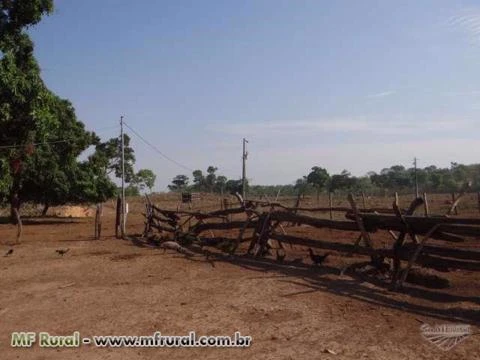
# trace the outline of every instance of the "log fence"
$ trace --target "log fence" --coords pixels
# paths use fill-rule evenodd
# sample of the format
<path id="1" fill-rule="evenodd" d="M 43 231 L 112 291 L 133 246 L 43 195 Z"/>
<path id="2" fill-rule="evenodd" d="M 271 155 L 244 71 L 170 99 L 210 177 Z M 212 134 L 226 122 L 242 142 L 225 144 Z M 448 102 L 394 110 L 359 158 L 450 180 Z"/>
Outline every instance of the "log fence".
<path id="1" fill-rule="evenodd" d="M 439 270 L 452 269 L 480 270 L 480 251 L 472 249 L 463 249 L 458 246 L 467 238 L 480 239 L 480 218 L 463 218 L 450 216 L 463 196 L 456 197 L 447 214 L 442 216 L 431 214 L 427 211 L 421 215 L 415 213 L 425 202 L 426 196 L 414 199 L 405 210 L 401 208 L 396 195 L 391 208 L 368 208 L 362 195 L 362 208 L 358 207 L 355 197 L 349 193 L 348 200 L 350 207 L 301 207 L 298 200 L 293 207 L 276 202 L 255 200 L 244 200 L 237 194 L 238 205 L 222 205 L 221 209 L 207 212 L 186 210 L 178 211 L 163 209 L 152 203 L 147 196 L 145 219 L 145 237 L 156 231 L 161 236 L 167 235 L 182 245 L 193 240 L 202 246 L 230 242 L 227 251 L 234 255 L 242 242 L 249 242 L 247 253 L 257 257 L 264 256 L 273 239 L 277 242 L 279 248 L 285 249 L 282 243 L 331 250 L 338 252 L 370 256 L 372 264 L 382 264 L 385 258 L 391 258 L 393 264 L 391 285 L 392 289 L 400 289 L 414 263 Z M 287 234 L 282 225 L 290 224 L 358 233 L 357 237 L 350 243 L 304 238 Z M 392 236 L 394 241 L 390 249 L 375 244 L 370 235 L 380 231 L 386 231 Z M 235 229 L 239 231 L 235 238 L 214 237 L 213 231 L 230 230 Z M 343 213 L 345 220 L 334 220 L 331 214 L 328 219 L 316 217 L 312 215 L 333 212 Z M 254 229 L 251 238 L 246 238 L 247 229 Z M 402 261 L 407 261 L 406 266 L 402 268 Z M 434 245 L 426 245 L 434 241 L 438 243 Z M 202 236 L 208 232 L 210 237 Z"/>

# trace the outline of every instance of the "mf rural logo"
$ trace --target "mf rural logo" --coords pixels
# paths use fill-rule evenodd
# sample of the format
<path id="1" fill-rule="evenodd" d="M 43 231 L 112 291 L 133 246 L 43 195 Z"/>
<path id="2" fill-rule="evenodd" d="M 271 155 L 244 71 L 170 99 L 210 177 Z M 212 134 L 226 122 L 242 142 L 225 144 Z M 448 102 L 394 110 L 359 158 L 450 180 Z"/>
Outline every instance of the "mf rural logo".
<path id="1" fill-rule="evenodd" d="M 421 333 L 424 338 L 434 344 L 442 350 L 447 351 L 451 349 L 458 344 L 463 341 L 472 334 L 470 325 L 460 324 L 446 324 L 431 326 L 428 324 L 424 323 L 420 328 Z"/>

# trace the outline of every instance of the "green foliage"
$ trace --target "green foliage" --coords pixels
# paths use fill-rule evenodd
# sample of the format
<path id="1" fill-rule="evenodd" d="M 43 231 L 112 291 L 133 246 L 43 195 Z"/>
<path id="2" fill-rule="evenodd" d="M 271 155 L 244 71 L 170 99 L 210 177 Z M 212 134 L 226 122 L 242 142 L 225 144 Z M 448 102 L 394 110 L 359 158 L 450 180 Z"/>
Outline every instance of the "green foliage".
<path id="1" fill-rule="evenodd" d="M 9 38 L 13 38 L 23 31 L 24 29 L 36 24 L 41 20 L 42 16 L 51 13 L 53 10 L 53 0 L 4 0 L 0 2 L 0 46 Z"/>
<path id="2" fill-rule="evenodd" d="M 97 144 L 94 155 L 92 157 L 92 161 L 98 166 L 103 168 L 105 173 L 109 175 L 111 174 L 120 179 L 122 175 L 122 157 L 121 136 L 112 138 L 105 142 Z M 125 182 L 128 183 L 132 182 L 135 178 L 134 166 L 135 160 L 134 151 L 130 145 L 130 137 L 126 134 L 124 134 L 124 164 Z"/>
<path id="3" fill-rule="evenodd" d="M 317 166 L 313 166 L 311 170 L 313 170 L 308 174 L 307 179 L 307 183 L 312 185 L 316 188 L 317 194 L 317 200 L 319 197 L 320 190 L 323 189 L 328 182 L 330 178 L 330 177 L 326 169 Z"/>
<path id="4" fill-rule="evenodd" d="M 148 169 L 140 169 L 135 175 L 133 182 L 139 189 L 140 191 L 144 191 L 147 187 L 151 193 L 155 183 L 156 177 L 152 170 Z"/>
<path id="5" fill-rule="evenodd" d="M 202 191 L 205 187 L 206 182 L 202 171 L 200 170 L 196 170 L 192 172 L 193 178 L 193 183 L 192 190 L 197 191 Z"/>
<path id="6" fill-rule="evenodd" d="M 223 176 L 224 175 L 220 175 L 216 177 L 216 180 L 214 186 L 214 192 L 219 193 L 224 193 L 226 189 L 226 185 L 228 180 L 227 177 Z"/>
<path id="7" fill-rule="evenodd" d="M 242 181 L 241 179 L 239 180 L 227 180 L 225 183 L 225 191 L 231 194 L 239 193 L 240 195 L 242 192 Z M 247 183 L 247 189 L 249 189 L 250 190 L 248 186 L 248 181 Z"/>
<path id="8" fill-rule="evenodd" d="M 90 146 L 98 143 L 99 139 L 96 135 L 85 130 L 84 125 L 76 118 L 74 109 L 69 101 L 60 98 L 48 90 L 41 78 L 39 67 L 33 53 L 35 47 L 26 32 L 27 28 L 39 22 L 43 15 L 50 13 L 53 9 L 53 0 L 5 0 L 0 3 L 0 144 L 12 146 L 0 150 L 0 203 L 10 201 L 12 207 L 18 207 L 23 202 L 29 201 L 51 205 L 62 204 L 68 202 L 84 202 L 101 201 L 113 195 L 115 187 L 102 170 L 91 161 L 81 162 L 77 160 L 79 155 Z"/>
<path id="9" fill-rule="evenodd" d="M 302 195 L 305 195 L 308 189 L 309 185 L 307 178 L 307 176 L 303 176 L 302 178 L 297 179 L 295 183 L 294 188 L 297 192 L 298 193 Z"/>
<path id="10" fill-rule="evenodd" d="M 138 187 L 132 184 L 129 184 L 125 189 L 125 195 L 128 196 L 138 196 L 140 195 L 140 191 Z M 121 189 L 118 189 L 119 194 L 121 191 Z"/>
<path id="11" fill-rule="evenodd" d="M 266 195 L 273 198 L 279 193 L 283 196 L 291 196 L 299 193 L 303 195 L 311 194 L 315 191 L 318 195 L 321 190 L 344 194 L 350 192 L 357 193 L 364 192 L 370 194 L 383 194 L 396 191 L 403 193 L 413 193 L 415 186 L 415 176 L 413 167 L 408 169 L 400 165 L 396 165 L 384 169 L 378 174 L 370 171 L 366 176 L 356 177 L 346 170 L 330 176 L 326 170 L 317 166 L 313 167 L 309 174 L 298 179 L 294 184 L 284 185 L 247 185 L 249 196 L 261 196 Z M 429 166 L 422 169 L 417 169 L 417 177 L 420 189 L 429 192 L 449 192 L 458 191 L 466 182 L 471 181 L 473 191 L 480 191 L 480 164 L 466 165 L 452 163 L 450 168 L 438 168 L 434 166 Z M 207 170 L 207 177 L 204 176 L 201 170 L 194 170 L 193 175 L 193 185 L 188 187 L 188 177 L 184 175 L 178 175 L 169 189 L 173 191 L 185 190 L 192 191 L 212 191 L 218 193 L 241 193 L 242 187 L 241 180 L 228 179 L 223 175 L 216 176 L 217 167 L 210 166 Z"/>
<path id="12" fill-rule="evenodd" d="M 329 184 L 329 190 L 330 192 L 334 192 L 338 190 L 343 190 L 352 188 L 355 184 L 355 178 L 351 176 L 350 172 L 346 171 L 348 170 L 343 170 L 340 174 L 336 174 L 331 176 Z"/>
<path id="13" fill-rule="evenodd" d="M 222 193 L 229 190 L 232 186 L 233 183 L 227 184 L 229 180 L 224 176 L 216 174 L 218 168 L 214 166 L 209 166 L 207 169 L 207 175 L 205 176 L 201 170 L 197 169 L 192 172 L 193 181 L 192 185 L 188 187 L 187 184 L 180 184 L 180 187 L 185 190 L 193 191 Z M 175 191 L 180 189 L 174 181 L 177 181 L 178 176 L 172 181 L 173 185 L 168 186 L 170 190 Z"/>
<path id="14" fill-rule="evenodd" d="M 187 185 L 188 185 L 189 179 L 186 175 L 176 175 L 172 181 L 172 185 L 168 185 L 168 188 L 172 191 L 180 191 L 186 189 Z"/>
<path id="15" fill-rule="evenodd" d="M 207 169 L 207 174 L 208 174 L 205 179 L 205 183 L 207 191 L 212 192 L 213 192 L 215 187 L 216 177 L 217 177 L 215 173 L 218 169 L 218 168 L 213 166 L 209 166 Z"/>

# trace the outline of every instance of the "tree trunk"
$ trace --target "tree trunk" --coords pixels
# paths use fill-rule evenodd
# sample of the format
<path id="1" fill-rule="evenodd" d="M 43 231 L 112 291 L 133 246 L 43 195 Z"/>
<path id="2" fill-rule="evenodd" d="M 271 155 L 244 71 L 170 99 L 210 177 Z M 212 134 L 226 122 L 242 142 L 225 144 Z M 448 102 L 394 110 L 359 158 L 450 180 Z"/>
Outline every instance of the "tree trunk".
<path id="1" fill-rule="evenodd" d="M 17 218 L 17 214 L 19 214 L 20 208 L 20 201 L 17 193 L 15 193 L 11 196 L 10 207 L 10 220 L 13 225 L 17 225 L 18 221 Z"/>

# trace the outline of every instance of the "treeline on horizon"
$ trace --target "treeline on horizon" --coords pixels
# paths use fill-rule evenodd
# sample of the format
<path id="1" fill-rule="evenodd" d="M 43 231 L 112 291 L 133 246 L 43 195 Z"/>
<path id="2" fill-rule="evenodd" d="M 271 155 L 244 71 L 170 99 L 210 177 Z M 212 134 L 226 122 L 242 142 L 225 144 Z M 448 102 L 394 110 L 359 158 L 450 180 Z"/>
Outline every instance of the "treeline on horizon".
<path id="1" fill-rule="evenodd" d="M 406 168 L 401 165 L 396 165 L 383 169 L 378 173 L 372 171 L 363 176 L 357 177 L 352 175 L 349 171 L 345 170 L 338 174 L 329 174 L 327 170 L 316 165 L 305 175 L 299 178 L 293 184 L 279 185 L 249 185 L 247 180 L 247 191 L 249 196 L 275 196 L 279 193 L 283 196 L 302 194 L 309 195 L 332 192 L 334 193 L 363 192 L 370 195 L 384 195 L 395 192 L 406 194 L 415 192 L 415 178 L 416 176 L 420 192 L 435 193 L 448 193 L 461 191 L 467 183 L 471 184 L 470 191 L 480 191 L 480 164 L 465 165 L 453 162 L 449 168 L 440 168 L 433 165 L 422 168 L 417 168 L 415 175 L 415 168 Z M 242 184 L 241 179 L 229 179 L 222 175 L 217 175 L 218 167 L 209 166 L 205 174 L 200 170 L 193 171 L 191 180 L 187 175 L 181 174 L 174 177 L 168 188 L 173 192 L 206 192 L 222 194 L 241 192 Z"/>

